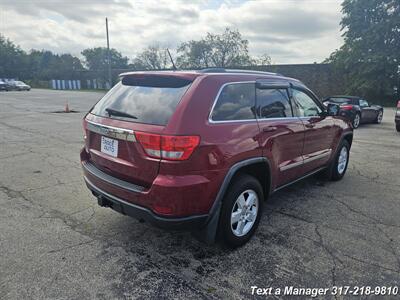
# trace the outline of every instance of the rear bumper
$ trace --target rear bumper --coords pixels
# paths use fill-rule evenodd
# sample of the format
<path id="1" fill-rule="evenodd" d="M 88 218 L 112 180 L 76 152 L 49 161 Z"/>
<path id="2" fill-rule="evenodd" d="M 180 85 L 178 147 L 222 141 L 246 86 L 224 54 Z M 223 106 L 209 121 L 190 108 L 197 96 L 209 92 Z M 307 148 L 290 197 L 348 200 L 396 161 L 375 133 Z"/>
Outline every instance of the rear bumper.
<path id="1" fill-rule="evenodd" d="M 99 200 L 100 205 L 109 207 L 123 214 L 131 216 L 138 219 L 147 221 L 159 227 L 168 228 L 186 228 L 184 229 L 200 228 L 207 223 L 210 216 L 210 209 L 215 201 L 216 194 L 219 188 L 219 178 L 223 178 L 225 174 L 221 172 L 216 172 L 196 174 L 188 174 L 184 176 L 178 176 L 158 174 L 150 186 L 146 187 L 122 180 L 109 174 L 100 169 L 90 161 L 88 154 L 83 148 L 81 154 L 81 164 L 83 171 L 85 181 L 88 187 Z"/>
<path id="2" fill-rule="evenodd" d="M 160 216 L 154 213 L 149 209 L 127 202 L 98 188 L 85 176 L 84 178 L 87 186 L 98 200 L 98 204 L 104 207 L 108 207 L 122 214 L 130 216 L 140 220 L 146 221 L 155 226 L 166 229 L 177 229 L 175 230 L 183 229 L 187 230 L 194 229 L 199 229 L 205 226 L 208 219 L 208 215 L 200 215 L 185 217 L 180 217 L 176 218 L 172 217 L 166 217 Z"/>

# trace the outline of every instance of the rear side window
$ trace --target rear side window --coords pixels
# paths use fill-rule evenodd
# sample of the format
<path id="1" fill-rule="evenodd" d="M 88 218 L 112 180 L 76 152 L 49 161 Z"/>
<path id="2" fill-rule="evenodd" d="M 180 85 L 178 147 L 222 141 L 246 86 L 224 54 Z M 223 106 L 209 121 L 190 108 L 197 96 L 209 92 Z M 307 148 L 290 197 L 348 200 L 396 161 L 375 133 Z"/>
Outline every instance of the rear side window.
<path id="1" fill-rule="evenodd" d="M 293 117 L 292 112 L 287 92 L 285 89 L 257 89 L 256 95 L 257 101 L 257 116 L 262 119 L 265 118 L 276 118 Z"/>
<path id="2" fill-rule="evenodd" d="M 232 83 L 224 86 L 220 93 L 211 115 L 211 119 L 215 121 L 244 120 L 255 119 L 255 83 Z"/>
<path id="3" fill-rule="evenodd" d="M 98 116 L 119 119 L 126 121 L 158 125 L 166 125 L 174 112 L 178 103 L 192 82 L 185 79 L 163 77 L 161 76 L 147 76 L 140 78 L 124 78 L 107 93 L 93 108 L 91 113 Z"/>

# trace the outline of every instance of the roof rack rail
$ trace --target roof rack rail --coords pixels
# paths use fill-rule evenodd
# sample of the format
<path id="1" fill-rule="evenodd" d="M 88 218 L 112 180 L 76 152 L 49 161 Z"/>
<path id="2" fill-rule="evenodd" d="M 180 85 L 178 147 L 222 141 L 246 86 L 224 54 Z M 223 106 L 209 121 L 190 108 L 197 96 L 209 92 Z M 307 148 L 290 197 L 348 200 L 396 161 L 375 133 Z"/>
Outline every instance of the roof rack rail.
<path id="1" fill-rule="evenodd" d="M 196 72 L 203 73 L 236 73 L 251 74 L 270 75 L 275 75 L 282 76 L 282 74 L 272 72 L 260 71 L 253 70 L 239 69 L 230 69 L 220 68 L 214 67 L 216 68 L 207 68 L 199 70 Z"/>

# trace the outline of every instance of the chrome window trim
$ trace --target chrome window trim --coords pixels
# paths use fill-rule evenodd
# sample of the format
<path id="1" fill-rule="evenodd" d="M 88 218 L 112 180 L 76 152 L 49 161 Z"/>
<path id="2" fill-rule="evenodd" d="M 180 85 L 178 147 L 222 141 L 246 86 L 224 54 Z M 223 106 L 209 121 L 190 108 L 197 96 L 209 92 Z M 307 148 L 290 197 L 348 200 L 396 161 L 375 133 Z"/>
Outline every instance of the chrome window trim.
<path id="1" fill-rule="evenodd" d="M 298 117 L 292 116 L 294 117 L 280 117 L 268 118 L 264 118 L 256 119 L 260 122 L 267 121 L 278 121 L 283 120 L 281 121 L 286 120 L 296 120 L 309 119 L 309 117 Z"/>
<path id="2" fill-rule="evenodd" d="M 126 129 L 112 126 L 101 124 L 91 121 L 87 121 L 87 130 L 109 137 L 122 140 L 128 141 L 135 142 L 136 140 L 134 133 L 134 131 L 130 129 Z"/>
<path id="3" fill-rule="evenodd" d="M 208 121 L 208 122 L 212 124 L 224 123 L 228 123 L 247 122 L 254 122 L 258 120 L 256 118 L 252 119 L 236 120 L 216 120 L 218 121 L 212 120 L 212 114 L 215 107 L 217 103 L 219 97 L 225 87 L 229 85 L 239 84 L 252 83 L 255 85 L 256 81 L 254 80 L 250 80 L 252 81 L 246 81 L 228 82 L 224 83 L 220 88 L 215 98 L 209 114 Z"/>
<path id="4" fill-rule="evenodd" d="M 242 123 L 254 122 L 261 121 L 259 122 L 266 121 L 293 120 L 303 120 L 318 117 L 320 116 L 309 116 L 305 117 L 304 115 L 303 117 L 297 116 L 288 117 L 266 118 L 259 118 L 255 117 L 254 119 L 232 120 L 212 120 L 212 114 L 215 107 L 217 103 L 219 97 L 222 92 L 223 88 L 229 85 L 234 84 L 252 83 L 256 83 L 255 79 L 250 81 L 246 81 L 228 82 L 224 83 L 220 88 L 215 98 L 214 99 L 208 118 L 208 122 L 211 124 L 235 123 L 237 123 L 244 122 Z"/>
<path id="5" fill-rule="evenodd" d="M 223 120 L 218 121 L 214 121 L 210 119 L 209 118 L 209 123 L 213 124 L 226 123 L 242 123 L 240 122 L 246 123 L 255 122 L 258 120 L 254 119 L 250 119 L 236 120 L 227 120 L 221 121 Z"/>
<path id="6" fill-rule="evenodd" d="M 215 121 L 210 121 L 210 118 L 208 121 L 211 123 L 229 123 L 248 122 L 256 122 L 273 121 L 298 120 L 307 120 L 311 118 L 316 118 L 320 116 L 310 116 L 308 117 L 284 117 L 270 118 L 254 119 L 236 120 Z"/>

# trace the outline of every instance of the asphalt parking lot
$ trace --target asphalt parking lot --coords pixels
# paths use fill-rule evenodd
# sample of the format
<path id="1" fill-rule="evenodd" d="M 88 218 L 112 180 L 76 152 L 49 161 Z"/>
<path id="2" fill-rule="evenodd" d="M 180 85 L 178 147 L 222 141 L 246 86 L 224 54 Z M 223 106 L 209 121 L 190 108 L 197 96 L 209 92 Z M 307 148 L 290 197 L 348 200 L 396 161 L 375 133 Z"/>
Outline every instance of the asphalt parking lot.
<path id="1" fill-rule="evenodd" d="M 258 230 L 254 238 L 242 248 L 232 251 L 216 246 L 207 246 L 194 239 L 189 233 L 164 231 L 98 206 L 83 182 L 79 159 L 79 153 L 82 143 L 81 119 L 86 111 L 101 97 L 102 93 L 34 90 L 28 92 L 1 92 L 0 98 L 0 299 L 54 299 L 189 298 L 223 298 L 238 299 L 251 297 L 251 286 L 268 287 L 281 287 L 288 286 L 329 288 L 333 286 L 394 286 L 400 284 L 400 134 L 394 130 L 394 109 L 387 109 L 381 125 L 365 125 L 356 130 L 347 173 L 341 182 L 326 182 L 312 177 L 274 194 L 269 200 Z M 63 109 L 67 100 L 71 108 L 81 112 L 66 114 L 52 112 Z"/>

